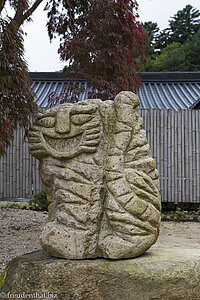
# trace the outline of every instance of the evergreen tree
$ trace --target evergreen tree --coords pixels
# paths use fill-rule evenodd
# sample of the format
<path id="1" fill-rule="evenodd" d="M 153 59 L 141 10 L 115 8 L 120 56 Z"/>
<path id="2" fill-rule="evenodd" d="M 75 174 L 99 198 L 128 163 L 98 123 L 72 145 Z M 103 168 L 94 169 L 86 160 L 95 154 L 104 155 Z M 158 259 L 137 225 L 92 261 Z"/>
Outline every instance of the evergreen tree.
<path id="1" fill-rule="evenodd" d="M 156 60 L 150 60 L 149 64 L 146 67 L 145 71 L 163 72 L 182 71 L 199 72 L 200 70 L 200 29 L 192 38 L 192 39 L 182 45 L 175 42 L 166 46 L 161 52 L 158 56 Z"/>
<path id="2" fill-rule="evenodd" d="M 157 47 L 156 48 L 160 29 L 159 28 L 157 23 L 156 22 L 148 21 L 149 22 L 144 22 L 143 26 L 145 31 L 147 34 L 149 38 L 148 46 L 148 50 L 147 50 L 149 55 L 152 55 Z"/>
<path id="3" fill-rule="evenodd" d="M 199 50 L 200 38 L 200 12 L 196 9 L 191 6 L 192 5 L 187 5 L 186 7 L 176 13 L 173 18 L 169 22 L 169 27 L 156 34 L 154 45 L 150 44 L 149 57 L 145 68 L 141 68 L 142 71 L 158 71 L 162 72 L 169 71 L 199 71 L 200 49 Z M 146 22 L 149 23 L 151 24 L 153 22 Z"/>
<path id="4" fill-rule="evenodd" d="M 170 44 L 169 39 L 170 41 L 170 32 L 169 28 L 168 28 L 161 30 L 156 39 L 156 47 L 155 45 L 156 52 L 160 52 L 163 49 L 169 44 Z"/>
<path id="5" fill-rule="evenodd" d="M 193 35 L 197 33 L 197 32 L 200 28 L 200 12 L 196 9 L 191 6 L 192 5 L 187 5 L 186 7 L 181 10 L 180 10 L 173 16 L 169 22 L 170 37 L 168 43 L 177 42 L 182 44 L 191 39 Z"/>
<path id="6" fill-rule="evenodd" d="M 184 49 L 186 56 L 184 67 L 184 71 L 187 71 L 200 72 L 200 28 L 199 31 L 193 36 L 191 40 L 187 42 L 184 46 Z"/>

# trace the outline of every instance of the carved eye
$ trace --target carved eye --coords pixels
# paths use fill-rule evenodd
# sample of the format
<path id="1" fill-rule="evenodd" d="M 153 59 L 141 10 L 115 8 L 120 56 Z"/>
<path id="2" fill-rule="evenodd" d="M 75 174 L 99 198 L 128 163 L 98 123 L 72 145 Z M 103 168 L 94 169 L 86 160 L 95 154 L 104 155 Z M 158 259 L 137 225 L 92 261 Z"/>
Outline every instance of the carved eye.
<path id="1" fill-rule="evenodd" d="M 37 121 L 37 124 L 48 128 L 54 127 L 55 123 L 55 118 L 53 117 L 45 117 Z"/>
<path id="2" fill-rule="evenodd" d="M 71 118 L 71 122 L 77 125 L 81 125 L 91 120 L 94 116 L 95 115 L 87 114 L 74 114 L 76 115 L 72 115 Z"/>

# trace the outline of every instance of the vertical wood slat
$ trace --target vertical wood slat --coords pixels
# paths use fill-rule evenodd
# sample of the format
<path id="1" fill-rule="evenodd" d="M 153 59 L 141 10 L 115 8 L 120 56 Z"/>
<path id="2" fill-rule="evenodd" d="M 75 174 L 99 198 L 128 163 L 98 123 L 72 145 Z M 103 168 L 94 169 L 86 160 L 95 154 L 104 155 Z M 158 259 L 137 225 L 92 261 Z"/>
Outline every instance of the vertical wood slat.
<path id="1" fill-rule="evenodd" d="M 5 154 L 3 157 L 3 186 L 5 196 L 7 193 L 7 189 L 6 185 L 7 175 L 6 169 L 7 159 Z"/>
<path id="2" fill-rule="evenodd" d="M 181 155 L 181 200 L 184 204 L 185 200 L 185 146 L 184 148 L 185 142 L 185 127 L 184 129 L 185 121 L 185 116 L 184 111 L 181 111 L 181 143 L 180 148 L 181 146 L 181 152 L 180 157 Z"/>
<path id="3" fill-rule="evenodd" d="M 156 110 L 157 117 L 156 132 L 157 132 L 156 136 L 156 140 L 153 142 L 156 143 L 157 151 L 157 156 L 156 167 L 159 171 L 160 169 L 160 115 L 159 110 Z M 163 201 L 162 197 L 162 193 L 161 196 L 161 201 Z"/>
<path id="4" fill-rule="evenodd" d="M 200 203 L 200 146 L 200 110 L 185 110 L 175 111 L 173 110 L 143 109 L 138 111 L 144 120 L 144 127 L 147 133 L 148 141 L 151 147 L 153 157 L 155 158 L 157 168 L 160 174 L 162 202 L 172 202 L 177 204 L 183 202 L 193 202 Z M 7 151 L 7 156 L 3 156 L 0 160 L 0 198 L 7 197 L 32 197 L 32 183 L 34 192 L 35 193 L 39 192 L 43 186 L 38 170 L 38 161 L 30 156 L 28 152 L 28 142 L 23 140 L 23 132 L 17 128 L 13 142 Z"/>
<path id="5" fill-rule="evenodd" d="M 146 129 L 144 130 L 146 130 L 147 140 L 150 146 L 151 141 L 150 138 L 151 138 L 150 135 L 150 130 L 151 126 L 150 128 L 150 122 L 149 124 L 150 120 L 151 111 L 147 111 L 146 116 L 146 123 L 145 121 L 146 125 Z"/>
<path id="6" fill-rule="evenodd" d="M 13 175 L 12 168 L 13 164 L 12 155 L 12 149 L 13 149 L 12 145 L 10 145 L 9 150 L 9 165 L 7 167 L 9 170 L 8 186 L 8 192 L 11 196 L 12 198 L 14 193 L 13 188 L 12 181 Z"/>
<path id="7" fill-rule="evenodd" d="M 167 199 L 171 199 L 172 202 L 172 182 L 171 165 L 171 154 L 172 150 L 171 139 L 171 119 L 172 121 L 171 114 L 171 110 L 170 110 L 166 113 L 168 114 L 167 123 L 167 129 L 166 127 L 167 133 L 167 137 L 166 141 L 167 145 L 167 172 L 168 176 L 167 187 L 165 187 L 167 190 Z"/>
<path id="8" fill-rule="evenodd" d="M 23 198 L 23 185 L 22 187 L 23 183 L 22 181 L 23 175 L 23 150 L 22 137 L 23 133 L 20 129 L 19 133 L 20 131 L 19 147 L 19 154 L 18 152 L 19 158 L 19 194 L 22 195 Z"/>
<path id="9" fill-rule="evenodd" d="M 6 186 L 6 194 L 9 195 L 10 193 L 10 189 L 9 185 L 10 173 L 9 175 L 10 171 L 9 173 L 10 169 L 9 166 L 10 166 L 9 162 L 10 158 L 10 145 L 7 150 L 6 163 L 6 167 L 5 165 L 6 171 L 6 184 L 5 182 Z"/>
<path id="10" fill-rule="evenodd" d="M 177 203 L 181 203 L 182 201 L 182 197 L 181 193 L 182 189 L 182 170 L 181 153 L 181 144 L 182 140 L 181 139 L 181 113 L 177 113 L 179 114 L 176 114 L 177 118 Z"/>
<path id="11" fill-rule="evenodd" d="M 174 126 L 175 122 L 174 117 L 175 119 L 174 112 L 172 109 L 171 114 L 171 145 L 171 172 L 172 184 L 171 186 L 172 200 L 171 200 L 174 204 L 175 202 L 175 182 L 176 178 L 174 172 L 175 174 L 175 157 L 174 153 L 175 137 L 175 128 Z"/>
<path id="12" fill-rule="evenodd" d="M 200 116 L 199 111 L 196 111 L 196 156 L 197 166 L 196 164 L 197 172 L 197 177 L 196 175 L 197 183 L 197 188 L 196 193 L 197 191 L 197 197 L 196 199 L 197 203 L 200 203 L 200 148 L 199 150 L 200 146 Z"/>
<path id="13" fill-rule="evenodd" d="M 29 191 L 28 198 L 31 198 L 32 196 L 32 179 L 33 181 L 32 177 L 33 179 L 32 166 L 32 161 L 33 157 L 29 154 L 29 176 L 28 174 L 29 178 L 29 189 L 28 193 Z"/>
<path id="14" fill-rule="evenodd" d="M 25 186 L 26 184 L 25 193 L 25 197 L 29 197 L 30 192 L 29 177 L 29 157 L 28 144 L 26 141 L 25 146 Z"/>
<path id="15" fill-rule="evenodd" d="M 22 133 L 21 140 L 22 138 L 21 143 L 22 151 L 20 151 L 21 157 L 20 156 L 21 164 L 21 175 L 22 173 L 21 180 L 21 189 L 23 197 L 24 199 L 25 197 L 25 168 L 24 164 L 25 158 L 25 145 L 24 141 L 23 136 L 24 135 L 22 131 Z"/>
<path id="16" fill-rule="evenodd" d="M 36 187 L 36 193 L 40 192 L 40 178 L 41 177 L 37 176 L 37 172 L 35 173 L 36 177 L 35 175 Z M 39 162 L 40 161 L 36 160 L 36 170 L 38 170 L 39 166 Z"/>
<path id="17" fill-rule="evenodd" d="M 167 190 L 168 184 L 168 169 L 167 167 L 168 163 L 168 159 L 167 142 L 167 117 L 168 113 L 167 110 L 164 110 L 164 118 L 163 122 L 164 128 L 163 126 L 164 131 L 163 134 L 164 140 L 163 144 L 164 150 L 163 148 L 164 153 L 164 157 L 163 161 L 164 165 L 164 173 L 163 184 L 163 188 L 164 198 L 167 203 L 168 195 L 168 188 Z"/>
<path id="18" fill-rule="evenodd" d="M 3 164 L 3 186 L 4 192 L 7 196 L 7 188 L 6 184 L 7 176 L 7 168 L 6 170 L 7 163 L 7 159 L 6 155 L 4 155 Z"/>
<path id="19" fill-rule="evenodd" d="M 13 182 L 12 180 L 13 193 L 12 197 L 14 198 L 15 197 L 17 184 L 16 183 L 16 171 L 17 167 L 16 152 L 15 154 L 17 145 L 16 142 L 17 144 L 17 134 L 14 134 L 14 138 L 12 147 L 13 149 L 12 153 L 13 157 L 13 167 L 12 165 L 13 169 L 12 167 L 13 173 Z"/>
<path id="20" fill-rule="evenodd" d="M 196 147 L 196 116 L 195 111 L 193 112 L 191 116 L 192 120 L 192 138 L 192 173 L 193 181 L 192 185 L 193 193 L 193 202 L 196 202 L 197 195 L 196 194 L 196 188 L 197 184 L 196 179 Z"/>
<path id="21" fill-rule="evenodd" d="M 193 202 L 193 181 L 192 174 L 193 176 L 192 167 L 193 162 L 192 155 L 192 120 L 191 113 L 192 112 L 188 111 L 188 128 L 189 126 L 188 135 L 188 140 L 189 146 L 188 151 L 189 149 L 188 153 L 189 167 L 189 189 L 190 201 Z"/>
<path id="22" fill-rule="evenodd" d="M 16 162 L 17 160 L 16 165 L 17 166 L 16 173 L 16 197 L 19 197 L 20 195 L 20 154 L 19 156 L 20 150 L 20 130 L 18 127 L 17 132 L 17 138 L 16 153 Z"/>
<path id="23" fill-rule="evenodd" d="M 164 176 L 164 110 L 161 111 L 160 122 L 160 154 L 160 171 L 159 169 L 160 175 L 160 189 L 162 200 L 163 201 L 165 202 L 166 200 L 164 197 L 164 191 L 163 193 L 164 186 L 163 182 Z"/>
<path id="24" fill-rule="evenodd" d="M 152 121 L 153 126 L 152 127 L 154 128 L 151 128 L 151 131 L 153 131 L 153 136 L 152 141 L 153 149 L 155 160 L 156 163 L 158 156 L 158 154 L 156 141 L 157 129 L 157 118 L 156 111 L 154 108 L 153 112 L 152 117 L 153 115 L 153 123 Z"/>
<path id="25" fill-rule="evenodd" d="M 37 173 L 36 166 L 36 160 L 37 159 L 33 158 L 33 162 L 32 166 L 33 170 L 33 193 L 36 194 L 36 171 Z"/>
<path id="26" fill-rule="evenodd" d="M 178 126 L 177 121 L 177 115 L 175 111 L 174 113 L 174 143 L 173 147 L 174 157 L 174 198 L 174 203 L 177 204 L 178 202 L 178 143 L 177 138 L 178 134 L 177 130 Z"/>
<path id="27" fill-rule="evenodd" d="M 189 183 L 190 185 L 189 178 L 189 122 L 188 111 L 189 110 L 185 111 L 185 145 L 184 143 L 185 149 L 185 160 L 184 158 L 185 164 L 184 163 L 185 170 L 185 201 L 188 202 L 190 201 L 190 196 Z"/>

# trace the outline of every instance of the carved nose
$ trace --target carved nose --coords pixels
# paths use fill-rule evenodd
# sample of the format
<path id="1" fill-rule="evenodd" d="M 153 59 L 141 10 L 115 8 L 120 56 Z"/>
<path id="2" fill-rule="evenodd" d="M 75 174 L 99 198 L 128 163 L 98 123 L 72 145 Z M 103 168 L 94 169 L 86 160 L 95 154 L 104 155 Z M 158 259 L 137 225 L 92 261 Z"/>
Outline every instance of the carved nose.
<path id="1" fill-rule="evenodd" d="M 56 126 L 55 128 L 56 132 L 61 134 L 70 132 L 70 118 L 69 111 L 65 110 L 66 111 L 60 111 L 57 113 L 57 117 Z"/>

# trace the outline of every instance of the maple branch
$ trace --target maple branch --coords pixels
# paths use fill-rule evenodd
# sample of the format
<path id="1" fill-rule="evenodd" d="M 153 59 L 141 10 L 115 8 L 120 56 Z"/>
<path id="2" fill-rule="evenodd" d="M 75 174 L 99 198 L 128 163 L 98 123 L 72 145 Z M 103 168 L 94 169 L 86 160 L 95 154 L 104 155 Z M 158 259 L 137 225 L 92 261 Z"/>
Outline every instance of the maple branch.
<path id="1" fill-rule="evenodd" d="M 0 14 L 3 9 L 5 5 L 6 0 L 0 0 Z"/>
<path id="2" fill-rule="evenodd" d="M 37 8 L 42 2 L 44 0 L 37 0 L 33 5 L 24 15 L 24 20 L 25 20 L 30 17 L 30 16 Z"/>
<path id="3" fill-rule="evenodd" d="M 23 10 L 22 5 L 19 4 L 16 11 L 15 15 L 11 22 L 12 24 L 13 22 L 16 26 L 17 23 L 17 27 L 21 27 L 19 26 L 23 23 L 20 23 L 22 19 L 23 15 Z"/>
<path id="4" fill-rule="evenodd" d="M 22 25 L 24 21 L 30 17 L 31 15 L 37 8 L 41 3 L 44 0 L 36 0 L 34 4 L 24 13 L 23 13 L 24 11 L 20 5 L 18 7 L 15 15 L 12 21 L 14 21 L 18 28 Z"/>

